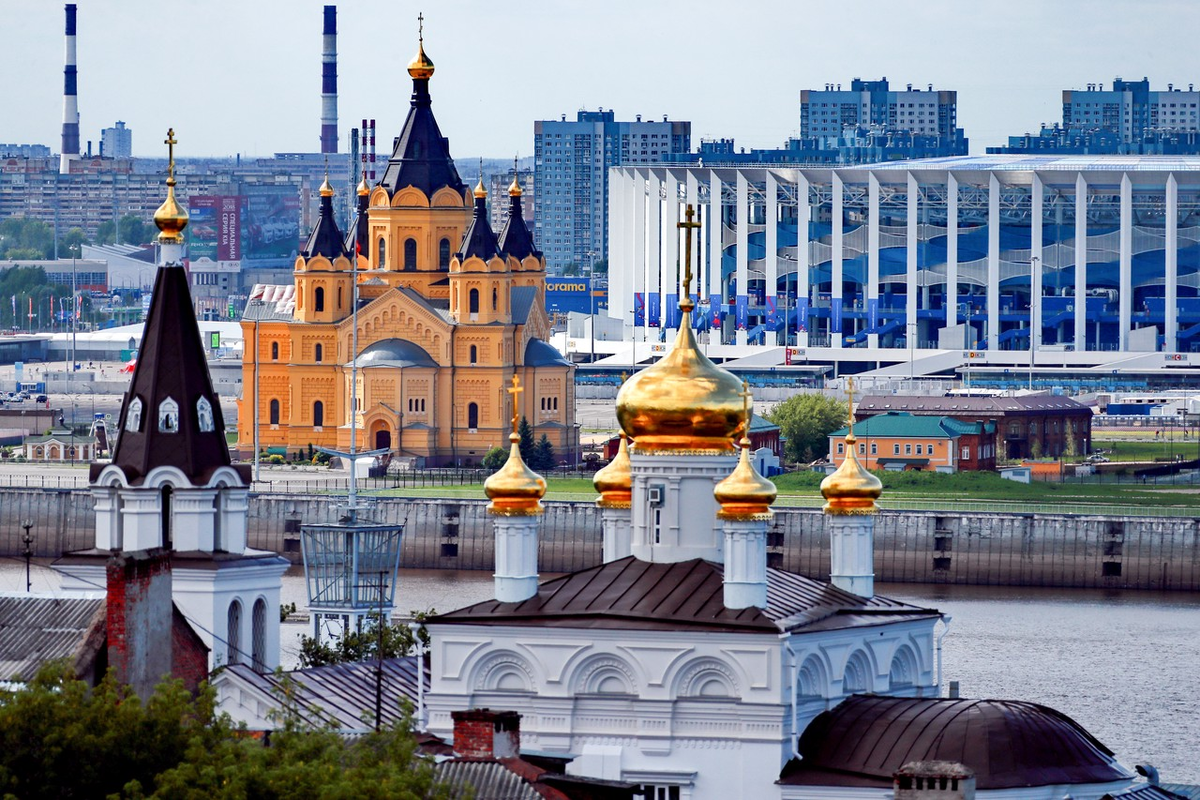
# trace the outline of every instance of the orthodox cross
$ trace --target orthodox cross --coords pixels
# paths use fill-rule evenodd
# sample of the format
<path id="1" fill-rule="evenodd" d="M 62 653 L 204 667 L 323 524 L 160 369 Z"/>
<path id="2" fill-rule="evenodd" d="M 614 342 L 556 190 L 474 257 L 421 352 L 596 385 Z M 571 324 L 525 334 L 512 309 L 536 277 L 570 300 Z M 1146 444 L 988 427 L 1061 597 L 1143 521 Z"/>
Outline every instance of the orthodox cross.
<path id="1" fill-rule="evenodd" d="M 423 44 L 423 13 L 418 13 L 419 31 L 419 42 Z"/>
<path id="2" fill-rule="evenodd" d="M 168 145 L 169 154 L 168 173 L 168 179 L 171 185 L 174 185 L 174 163 L 173 150 L 174 146 L 177 142 L 174 137 L 174 133 L 173 128 L 169 128 L 167 138 L 163 143 Z"/>
<path id="3" fill-rule="evenodd" d="M 854 392 L 853 377 L 848 377 L 846 381 L 847 387 L 849 424 L 849 435 L 853 437 L 854 409 Z"/>
<path id="4" fill-rule="evenodd" d="M 692 230 L 701 228 L 701 222 L 694 221 L 695 211 L 693 205 L 687 204 L 685 214 L 685 221 L 677 223 L 677 228 L 685 231 L 685 266 L 683 282 L 683 298 L 680 303 L 681 310 L 690 311 L 694 307 L 690 293 L 693 276 L 692 269 Z"/>
<path id="5" fill-rule="evenodd" d="M 520 385 L 519 378 L 515 373 L 512 378 L 512 387 L 505 390 L 512 396 L 513 407 L 512 428 L 514 434 L 518 433 L 519 407 L 519 395 L 525 390 Z"/>
<path id="6" fill-rule="evenodd" d="M 749 389 L 747 381 L 743 380 L 742 387 L 742 391 L 738 394 L 743 399 L 744 419 L 744 426 L 743 435 L 748 441 L 748 436 L 752 413 L 751 409 L 752 395 Z"/>

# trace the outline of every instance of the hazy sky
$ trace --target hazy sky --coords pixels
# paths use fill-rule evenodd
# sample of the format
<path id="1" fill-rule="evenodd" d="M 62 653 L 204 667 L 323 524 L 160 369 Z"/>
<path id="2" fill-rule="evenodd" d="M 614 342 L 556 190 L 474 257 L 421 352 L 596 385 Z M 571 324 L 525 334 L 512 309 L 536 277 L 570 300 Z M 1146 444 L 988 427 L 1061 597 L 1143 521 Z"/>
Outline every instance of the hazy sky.
<path id="1" fill-rule="evenodd" d="M 1196 35 L 1200 27 L 1198 0 L 942 0 L 836 3 L 795 0 L 728 2 L 660 0 L 546 0 L 402 2 L 343 0 L 339 4 L 339 124 L 342 141 L 362 117 L 376 117 L 379 154 L 385 155 L 405 116 L 411 85 L 404 68 L 415 51 L 418 9 L 426 15 L 426 49 L 438 68 L 432 84 L 435 111 L 455 157 L 531 155 L 533 121 L 603 106 L 626 120 L 636 115 L 691 120 L 694 144 L 702 137 L 735 137 L 740 147 L 774 147 L 798 132 L 799 91 L 863 77 L 959 91 L 959 119 L 975 152 L 1061 116 L 1061 89 L 1148 76 L 1154 88 L 1200 82 Z M 182 155 L 262 154 L 319 150 L 321 1 L 315 0 L 78 0 L 78 50 L 81 138 L 98 148 L 99 131 L 121 118 L 132 128 L 135 155 L 160 155 L 165 128 L 175 126 Z M 5 45 L 0 77 L 0 141 L 60 145 L 64 3 L 53 0 L 0 0 L 0 27 Z"/>

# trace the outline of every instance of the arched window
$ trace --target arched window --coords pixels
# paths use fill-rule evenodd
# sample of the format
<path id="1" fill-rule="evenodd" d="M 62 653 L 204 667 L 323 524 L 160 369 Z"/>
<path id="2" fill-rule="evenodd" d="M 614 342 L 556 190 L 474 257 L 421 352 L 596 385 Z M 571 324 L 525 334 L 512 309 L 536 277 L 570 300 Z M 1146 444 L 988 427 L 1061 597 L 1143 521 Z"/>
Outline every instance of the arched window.
<path id="1" fill-rule="evenodd" d="M 271 399 L 269 407 L 269 424 L 278 426 L 280 417 L 280 404 L 278 399 Z"/>
<path id="2" fill-rule="evenodd" d="M 279 342 L 271 342 L 271 360 L 279 360 Z"/>
<path id="3" fill-rule="evenodd" d="M 403 269 L 407 271 L 416 270 L 417 266 L 417 244 L 414 238 L 408 238 L 404 243 L 404 248 Z"/>
<path id="4" fill-rule="evenodd" d="M 266 652 L 266 602 L 260 597 L 254 604 L 252 611 L 252 664 L 255 671 L 261 672 L 266 670 L 265 658 Z"/>
<path id="5" fill-rule="evenodd" d="M 323 402 L 318 400 L 313 403 L 313 423 L 314 427 L 323 427 Z"/>
<path id="6" fill-rule="evenodd" d="M 479 310 L 479 290 L 473 287 L 469 292 L 469 313 L 474 314 L 478 314 Z"/>
<path id="7" fill-rule="evenodd" d="M 475 403 L 470 403 L 468 406 L 468 428 L 477 430 L 479 421 L 479 406 Z"/>
<path id="8" fill-rule="evenodd" d="M 492 301 L 492 306 L 493 312 L 498 311 L 498 290 L 495 288 L 493 288 Z"/>
<path id="9" fill-rule="evenodd" d="M 323 344 L 317 343 L 314 347 L 314 360 L 317 362 L 321 362 L 323 359 Z"/>
<path id="10" fill-rule="evenodd" d="M 343 289 L 340 285 L 337 289 L 337 307 L 339 311 L 344 305 L 343 300 Z"/>
<path id="11" fill-rule="evenodd" d="M 172 546 L 172 531 L 171 527 L 172 517 L 172 487 L 168 485 L 161 488 L 161 519 L 162 541 L 163 547 L 169 550 Z"/>
<path id="12" fill-rule="evenodd" d="M 377 254 L 378 258 L 376 268 L 385 268 L 386 248 L 384 238 L 379 238 L 377 245 Z"/>
<path id="13" fill-rule="evenodd" d="M 478 351 L 476 345 L 471 345 L 469 352 L 469 364 L 476 364 L 477 362 Z"/>
<path id="14" fill-rule="evenodd" d="M 324 312 L 324 299 L 325 293 L 323 287 L 316 287 L 314 294 L 314 311 L 319 312 Z"/>
<path id="15" fill-rule="evenodd" d="M 450 262 L 450 243 L 449 239 L 443 238 L 439 244 L 439 268 L 448 270 Z"/>
<path id="16" fill-rule="evenodd" d="M 234 599 L 230 604 L 227 615 L 227 634 L 226 639 L 229 651 L 228 656 L 228 664 L 232 665 L 240 663 L 241 639 L 241 624 L 242 610 L 240 600 Z"/>

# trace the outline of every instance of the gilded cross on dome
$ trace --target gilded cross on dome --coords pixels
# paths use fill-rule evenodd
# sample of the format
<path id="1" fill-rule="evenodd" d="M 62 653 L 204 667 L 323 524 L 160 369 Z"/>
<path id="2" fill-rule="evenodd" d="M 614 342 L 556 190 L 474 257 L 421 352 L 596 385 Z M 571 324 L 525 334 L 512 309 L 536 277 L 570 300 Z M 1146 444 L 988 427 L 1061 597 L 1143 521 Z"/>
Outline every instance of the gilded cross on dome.
<path id="1" fill-rule="evenodd" d="M 748 436 L 750 424 L 752 416 L 752 394 L 749 389 L 747 380 L 743 380 L 742 385 L 742 391 L 738 394 L 743 400 L 743 413 L 744 417 L 743 428 L 743 441 L 748 444 Z"/>
<path id="2" fill-rule="evenodd" d="M 853 437 L 854 409 L 854 383 L 852 377 L 848 377 L 846 381 L 847 386 L 846 391 L 848 398 L 848 414 L 849 418 L 848 425 L 849 429 L 848 433 L 848 437 Z"/>
<path id="3" fill-rule="evenodd" d="M 167 138 L 163 143 L 168 145 L 168 185 L 175 185 L 174 170 L 175 166 L 174 161 L 173 150 L 174 146 L 177 142 L 174 137 L 174 133 L 173 128 L 169 128 Z"/>
<path id="4" fill-rule="evenodd" d="M 512 396 L 513 407 L 512 428 L 514 434 L 518 433 L 519 409 L 519 395 L 525 390 L 520 385 L 519 378 L 515 373 L 512 378 L 512 387 L 504 390 Z"/>
<path id="5" fill-rule="evenodd" d="M 695 307 L 691 297 L 691 285 L 693 277 L 692 266 L 692 231 L 701 228 L 701 222 L 694 221 L 695 211 L 692 204 L 687 204 L 685 214 L 685 221 L 677 223 L 677 228 L 684 231 L 685 239 L 685 267 L 683 281 L 683 291 L 679 306 L 682 311 L 689 312 Z"/>
<path id="6" fill-rule="evenodd" d="M 419 28 L 419 42 L 423 43 L 423 13 L 419 12 L 418 16 Z"/>

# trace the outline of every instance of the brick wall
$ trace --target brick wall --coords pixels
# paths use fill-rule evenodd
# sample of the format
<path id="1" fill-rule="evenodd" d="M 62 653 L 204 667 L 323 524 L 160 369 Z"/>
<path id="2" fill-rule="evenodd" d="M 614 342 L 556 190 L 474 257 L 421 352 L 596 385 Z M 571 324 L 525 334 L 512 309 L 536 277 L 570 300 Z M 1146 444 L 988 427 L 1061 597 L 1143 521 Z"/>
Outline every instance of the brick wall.
<path id="1" fill-rule="evenodd" d="M 171 672 L 173 603 L 169 552 L 161 549 L 141 552 L 115 555 L 107 562 L 107 587 L 106 624 L 108 644 L 108 662 L 120 682 L 129 686 L 143 699 L 148 698 L 162 678 Z"/>
<path id="2" fill-rule="evenodd" d="M 208 663 L 209 649 L 177 607 L 173 607 L 172 636 L 172 662 L 171 673 L 172 677 L 181 680 L 189 691 L 195 691 L 208 675 Z"/>
<path id="3" fill-rule="evenodd" d="M 507 758 L 519 756 L 520 747 L 519 724 L 520 715 L 513 711 L 494 712 L 488 708 L 452 712 L 454 727 L 454 749 L 460 756 L 468 758 Z"/>

